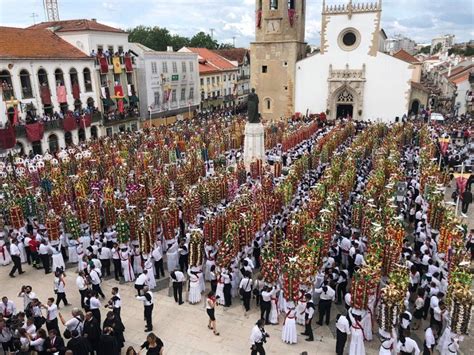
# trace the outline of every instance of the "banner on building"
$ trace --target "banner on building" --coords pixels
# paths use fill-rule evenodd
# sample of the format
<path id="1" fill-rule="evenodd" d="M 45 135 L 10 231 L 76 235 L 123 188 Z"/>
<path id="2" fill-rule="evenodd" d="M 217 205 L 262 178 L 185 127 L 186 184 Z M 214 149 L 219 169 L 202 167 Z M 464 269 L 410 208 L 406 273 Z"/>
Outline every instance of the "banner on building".
<path id="1" fill-rule="evenodd" d="M 124 58 L 125 64 L 125 69 L 127 73 L 129 73 L 133 72 L 132 59 L 127 53 Z"/>
<path id="2" fill-rule="evenodd" d="M 72 112 L 68 111 L 70 112 L 67 112 L 63 121 L 63 129 L 66 133 L 67 132 L 71 131 L 77 128 L 77 124 L 75 119 L 73 116 Z"/>
<path id="3" fill-rule="evenodd" d="M 16 146 L 16 138 L 15 129 L 11 126 L 10 126 L 4 129 L 0 129 L 0 148 L 5 149 L 10 149 Z"/>
<path id="4" fill-rule="evenodd" d="M 103 74 L 107 74 L 108 72 L 108 65 L 107 58 L 104 56 L 100 56 L 102 57 L 98 57 L 100 66 L 100 73 Z"/>
<path id="5" fill-rule="evenodd" d="M 28 124 L 24 127 L 26 127 L 26 131 L 27 137 L 30 142 L 34 142 L 39 141 L 43 138 L 44 134 L 44 124 L 39 122 L 35 122 L 37 123 Z"/>
<path id="6" fill-rule="evenodd" d="M 121 74 L 122 70 L 120 61 L 120 57 L 118 56 L 113 56 L 112 59 L 114 74 Z"/>

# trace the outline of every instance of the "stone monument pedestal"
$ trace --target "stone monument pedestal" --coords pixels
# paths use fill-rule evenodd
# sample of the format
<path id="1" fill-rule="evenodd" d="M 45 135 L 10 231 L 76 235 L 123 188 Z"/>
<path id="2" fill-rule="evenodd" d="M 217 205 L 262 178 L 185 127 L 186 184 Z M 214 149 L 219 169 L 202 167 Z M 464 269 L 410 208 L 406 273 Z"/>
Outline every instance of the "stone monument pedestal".
<path id="1" fill-rule="evenodd" d="M 250 164 L 258 159 L 265 161 L 264 131 L 264 127 L 262 123 L 248 123 L 247 121 L 245 128 L 244 151 L 244 163 L 247 171 L 250 171 Z"/>

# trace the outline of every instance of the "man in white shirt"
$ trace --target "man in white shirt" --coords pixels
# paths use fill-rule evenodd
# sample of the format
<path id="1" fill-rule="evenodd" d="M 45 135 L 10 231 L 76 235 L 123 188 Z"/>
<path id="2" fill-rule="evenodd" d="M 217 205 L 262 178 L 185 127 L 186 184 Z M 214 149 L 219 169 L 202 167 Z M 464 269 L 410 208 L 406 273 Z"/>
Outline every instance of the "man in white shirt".
<path id="1" fill-rule="evenodd" d="M 148 286 L 148 278 L 147 274 L 148 272 L 147 270 L 143 270 L 143 272 L 139 275 L 135 281 L 135 282 L 134 286 L 137 291 L 137 295 L 140 296 L 141 294 L 141 289 L 142 291 L 147 284 Z"/>
<path id="2" fill-rule="evenodd" d="M 336 318 L 336 328 L 337 332 L 336 349 L 336 354 L 339 355 L 343 355 L 344 351 L 344 349 L 347 339 L 347 335 L 351 333 L 348 319 L 344 315 L 338 314 Z"/>
<path id="3" fill-rule="evenodd" d="M 90 280 L 91 280 L 92 288 L 95 291 L 103 298 L 105 298 L 105 296 L 101 288 L 101 282 L 102 282 L 101 278 L 100 271 L 97 270 L 94 264 L 91 265 L 91 270 L 89 274 Z"/>
<path id="4" fill-rule="evenodd" d="M 28 306 L 32 301 L 32 300 L 36 298 L 36 294 L 33 292 L 32 291 L 32 287 L 30 286 L 22 286 L 22 288 L 19 294 L 18 295 L 19 297 L 23 297 L 24 303 L 24 308 L 25 312 Z"/>
<path id="5" fill-rule="evenodd" d="M 48 245 L 46 240 L 42 240 L 38 250 L 39 255 L 42 262 L 43 267 L 45 271 L 45 275 L 51 273 L 50 266 L 50 254 L 52 254 L 52 250 L 51 246 Z"/>
<path id="6" fill-rule="evenodd" d="M 118 281 L 121 279 L 119 278 L 124 276 L 123 275 L 121 264 L 120 251 L 118 243 L 114 243 L 111 251 L 112 255 L 112 258 L 114 266 L 114 272 L 115 280 Z"/>
<path id="7" fill-rule="evenodd" d="M 112 254 L 111 249 L 106 246 L 102 246 L 102 247 L 98 249 L 98 257 L 100 261 L 102 267 L 101 268 L 102 275 L 106 276 L 110 276 L 111 274 L 110 270 Z"/>
<path id="8" fill-rule="evenodd" d="M 264 355 L 265 353 L 265 349 L 264 351 L 263 345 L 266 341 L 266 339 L 269 335 L 265 332 L 263 325 L 264 320 L 260 319 L 259 319 L 256 324 L 252 329 L 250 337 L 251 349 L 252 350 L 251 355 L 257 355 L 257 353 L 260 355 Z"/>
<path id="9" fill-rule="evenodd" d="M 100 310 L 101 304 L 99 298 L 98 300 L 98 295 L 96 291 L 92 291 L 92 295 L 89 300 L 90 311 L 93 315 L 96 320 L 97 318 L 98 323 L 101 324 L 101 315 Z"/>
<path id="10" fill-rule="evenodd" d="M 404 337 L 406 336 L 401 335 L 396 348 L 397 353 L 409 354 L 418 355 L 421 353 L 417 344 L 414 340 L 409 337 Z"/>
<path id="11" fill-rule="evenodd" d="M 48 331 L 48 333 L 51 329 L 55 329 L 59 334 L 58 319 L 58 308 L 56 304 L 54 302 L 54 298 L 48 298 L 47 305 L 47 306 L 42 305 L 42 308 L 44 308 L 47 310 L 46 319 L 46 327 Z"/>
<path id="12" fill-rule="evenodd" d="M 113 287 L 112 290 L 112 298 L 109 300 L 108 305 L 104 306 L 106 307 L 110 307 L 116 316 L 120 319 L 121 307 L 121 296 L 120 296 L 118 287 Z"/>
<path id="13" fill-rule="evenodd" d="M 11 243 L 10 248 L 10 254 L 13 262 L 13 266 L 9 274 L 10 277 L 13 278 L 15 277 L 14 274 L 17 270 L 20 275 L 24 273 L 22 269 L 21 262 L 20 250 L 18 246 L 18 242 L 15 238 Z"/>
<path id="14" fill-rule="evenodd" d="M 152 320 L 153 302 L 153 293 L 149 290 L 147 286 L 146 285 L 143 289 L 143 295 L 141 296 L 136 296 L 136 299 L 142 301 L 144 305 L 144 315 L 146 322 L 146 327 L 145 332 L 149 332 L 153 330 Z"/>
<path id="15" fill-rule="evenodd" d="M 308 338 L 304 340 L 309 341 L 314 341 L 314 339 L 312 327 L 312 321 L 314 313 L 315 307 L 312 301 L 312 297 L 310 293 L 306 293 L 305 295 L 306 303 L 306 307 L 304 312 L 305 314 L 305 332 L 301 334 L 308 336 Z"/>
<path id="16" fill-rule="evenodd" d="M 87 293 L 88 288 L 88 284 L 87 280 L 83 271 L 80 271 L 79 274 L 76 279 L 76 285 L 78 289 L 81 296 L 81 307 L 85 309 L 85 305 L 84 301 Z"/>
<path id="17" fill-rule="evenodd" d="M 269 318 L 271 310 L 271 299 L 275 292 L 275 287 L 271 288 L 269 286 L 265 286 L 261 293 L 261 301 L 260 306 L 261 312 L 261 316 L 260 318 L 265 320 L 265 324 L 270 324 Z"/>
<path id="18" fill-rule="evenodd" d="M 330 313 L 331 305 L 335 298 L 335 291 L 329 286 L 326 280 L 322 288 L 315 289 L 315 293 L 320 293 L 319 310 L 319 319 L 318 324 L 322 326 L 324 315 L 326 315 L 326 325 L 329 325 Z"/>
<path id="19" fill-rule="evenodd" d="M 185 281 L 185 277 L 183 273 L 179 270 L 175 270 L 170 273 L 171 278 L 173 283 L 173 291 L 175 302 L 179 304 L 180 305 L 184 303 L 182 300 L 182 296 L 183 282 Z"/>
<path id="20" fill-rule="evenodd" d="M 16 307 L 13 301 L 9 300 L 5 295 L 3 298 L 2 296 L 2 301 L 0 304 L 0 314 L 4 317 L 2 318 L 7 319 L 14 315 L 16 315 L 17 311 L 16 312 Z"/>
<path id="21" fill-rule="evenodd" d="M 434 354 L 435 344 L 436 346 L 436 341 L 435 336 L 436 332 L 430 325 L 425 331 L 424 349 L 423 348 L 424 354 Z"/>
<path id="22" fill-rule="evenodd" d="M 152 256 L 154 260 L 155 271 L 155 275 L 157 279 L 160 279 L 160 273 L 163 277 L 165 276 L 163 262 L 163 254 L 162 250 L 161 243 L 157 243 L 153 251 L 152 252 Z"/>

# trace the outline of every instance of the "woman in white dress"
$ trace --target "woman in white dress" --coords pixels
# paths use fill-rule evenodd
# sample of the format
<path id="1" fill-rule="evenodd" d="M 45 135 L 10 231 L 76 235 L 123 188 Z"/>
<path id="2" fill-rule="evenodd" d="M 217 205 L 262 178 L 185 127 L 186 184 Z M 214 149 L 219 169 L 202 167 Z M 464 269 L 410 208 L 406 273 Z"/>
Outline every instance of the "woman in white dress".
<path id="1" fill-rule="evenodd" d="M 212 265 L 215 265 L 215 258 L 217 251 L 212 245 L 208 245 L 206 244 L 204 249 L 205 251 L 206 258 L 205 267 L 205 281 L 211 281 L 211 274 L 210 274 Z"/>
<path id="2" fill-rule="evenodd" d="M 279 289 L 273 288 L 271 298 L 271 308 L 269 318 L 270 323 L 275 325 L 279 323 L 278 318 L 279 311 L 278 306 L 278 295 L 276 295 L 280 293 Z"/>
<path id="3" fill-rule="evenodd" d="M 133 266 L 134 274 L 137 275 L 141 274 L 143 272 L 142 261 L 142 256 L 140 250 L 141 249 L 137 246 L 135 246 L 133 250 L 134 254 L 133 262 Z"/>
<path id="4" fill-rule="evenodd" d="M 52 264 L 52 270 L 56 271 L 59 268 L 63 270 L 64 272 L 65 268 L 66 270 L 64 260 L 60 250 L 60 246 L 59 245 L 55 245 L 54 247 L 53 245 Z"/>
<path id="5" fill-rule="evenodd" d="M 287 303 L 287 308 L 283 325 L 282 332 L 282 338 L 283 342 L 290 344 L 297 344 L 296 317 L 296 309 L 292 300 Z"/>
<path id="6" fill-rule="evenodd" d="M 84 271 L 86 267 L 84 267 L 84 258 L 85 254 L 84 253 L 84 249 L 81 243 L 78 243 L 76 247 L 76 253 L 78 257 L 78 269 L 77 267 L 78 272 L 83 271 Z"/>
<path id="7" fill-rule="evenodd" d="M 217 278 L 216 297 L 218 304 L 223 305 L 225 304 L 224 295 L 224 291 L 223 293 L 224 287 L 224 279 L 222 275 L 220 274 L 218 274 Z"/>
<path id="8" fill-rule="evenodd" d="M 298 300 L 298 304 L 296 308 L 296 320 L 297 324 L 301 325 L 305 325 L 305 319 L 306 303 L 305 292 L 304 290 L 300 290 L 300 297 Z"/>
<path id="9" fill-rule="evenodd" d="M 238 258 L 235 258 L 231 264 L 232 273 L 231 274 L 232 279 L 231 282 L 232 287 L 231 292 L 231 296 L 234 298 L 238 296 L 239 294 L 239 287 L 241 279 L 240 271 L 238 266 L 239 264 Z"/>
<path id="10" fill-rule="evenodd" d="M 18 247 L 20 251 L 20 256 L 21 262 L 22 264 L 27 262 L 27 257 L 24 243 L 24 239 L 25 239 L 23 235 L 19 234 L 17 237 L 18 242 Z"/>
<path id="11" fill-rule="evenodd" d="M 5 266 L 11 263 L 12 259 L 8 249 L 5 244 L 5 241 L 2 239 L 0 239 L 0 265 Z"/>
<path id="12" fill-rule="evenodd" d="M 190 282 L 189 289 L 189 303 L 194 304 L 199 303 L 201 300 L 201 293 L 200 289 L 199 280 L 201 276 L 201 273 L 194 268 L 190 269 L 188 269 L 189 281 Z"/>
<path id="13" fill-rule="evenodd" d="M 152 290 L 156 287 L 156 283 L 154 266 L 154 262 L 150 255 L 143 255 L 144 261 L 145 259 L 144 266 L 144 270 L 147 270 L 148 284 L 150 290 Z"/>
<path id="14" fill-rule="evenodd" d="M 168 248 L 166 253 L 167 259 L 167 263 L 168 271 L 170 272 L 175 270 L 178 269 L 179 265 L 179 261 L 178 248 L 179 246 L 176 240 L 171 240 L 173 241 L 168 241 Z"/>
<path id="15" fill-rule="evenodd" d="M 200 264 L 197 268 L 200 273 L 199 281 L 200 291 L 201 293 L 205 291 L 205 283 L 203 270 L 201 265 Z"/>
<path id="16" fill-rule="evenodd" d="M 351 323 L 351 338 L 349 354 L 354 355 L 366 355 L 364 342 L 365 338 L 363 326 L 361 324 L 362 319 L 360 315 L 353 315 L 351 311 L 353 310 L 349 309 L 348 315 L 350 319 Z"/>
<path id="17" fill-rule="evenodd" d="M 69 259 L 68 262 L 73 263 L 77 263 L 79 259 L 77 250 L 78 242 L 75 240 L 73 240 L 67 239 L 68 251 L 68 255 Z"/>
<path id="18" fill-rule="evenodd" d="M 130 260 L 130 256 L 131 252 L 129 248 L 125 247 L 123 247 L 119 253 L 123 273 L 125 282 L 130 282 L 134 280 L 135 279 L 135 275 L 133 269 L 132 264 Z"/>

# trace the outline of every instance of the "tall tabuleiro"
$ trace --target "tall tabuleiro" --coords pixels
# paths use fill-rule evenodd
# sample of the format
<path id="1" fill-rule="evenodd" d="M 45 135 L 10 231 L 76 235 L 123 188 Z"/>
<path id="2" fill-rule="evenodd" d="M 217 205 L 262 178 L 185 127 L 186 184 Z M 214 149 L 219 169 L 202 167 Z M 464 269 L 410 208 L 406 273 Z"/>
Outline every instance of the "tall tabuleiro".
<path id="1" fill-rule="evenodd" d="M 264 121 L 275 121 L 294 113 L 294 95 L 296 62 L 305 57 L 306 45 L 304 41 L 306 4 L 306 0 L 256 0 L 256 41 L 251 44 L 251 87 L 255 88 L 260 98 L 260 112 Z"/>

